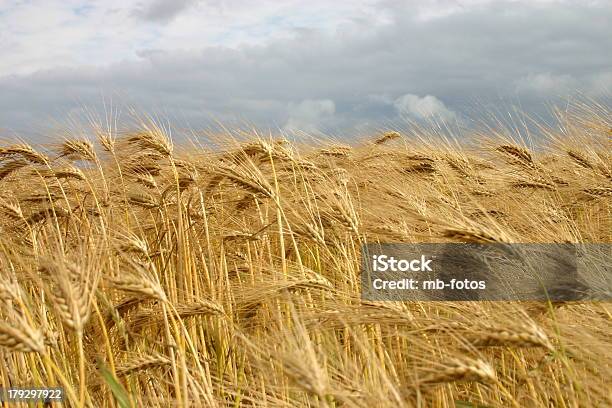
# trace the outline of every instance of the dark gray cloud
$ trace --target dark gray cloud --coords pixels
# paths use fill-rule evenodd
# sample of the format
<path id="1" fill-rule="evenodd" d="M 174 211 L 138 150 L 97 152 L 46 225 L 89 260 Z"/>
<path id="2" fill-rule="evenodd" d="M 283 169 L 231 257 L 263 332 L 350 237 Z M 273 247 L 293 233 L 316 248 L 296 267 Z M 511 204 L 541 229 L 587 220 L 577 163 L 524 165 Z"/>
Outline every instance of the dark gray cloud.
<path id="1" fill-rule="evenodd" d="M 134 11 L 134 15 L 148 21 L 157 22 L 168 22 L 187 9 L 200 1 L 198 0 L 152 0 L 137 7 Z"/>
<path id="2" fill-rule="evenodd" d="M 541 114 L 544 101 L 551 101 L 577 91 L 596 98 L 609 97 L 612 86 L 612 28 L 612 4 L 607 2 L 592 6 L 569 3 L 533 6 L 505 4 L 483 6 L 428 20 L 415 20 L 409 7 L 390 2 L 383 5 L 389 8 L 390 23 L 372 28 L 364 19 L 344 26 L 333 34 L 304 30 L 297 31 L 291 39 L 276 40 L 265 45 L 236 48 L 210 47 L 195 51 L 145 51 L 138 58 L 101 68 L 85 67 L 48 70 L 28 75 L 0 78 L 0 127 L 22 129 L 45 124 L 49 115 L 57 118 L 84 105 L 93 108 L 99 107 L 104 96 L 122 100 L 141 109 L 159 112 L 174 121 L 196 127 L 204 126 L 214 120 L 247 122 L 262 126 L 346 131 L 369 126 L 383 126 L 406 115 L 416 117 L 432 115 L 448 120 L 473 116 L 480 106 L 499 106 L 504 101 L 520 104 L 527 111 Z"/>

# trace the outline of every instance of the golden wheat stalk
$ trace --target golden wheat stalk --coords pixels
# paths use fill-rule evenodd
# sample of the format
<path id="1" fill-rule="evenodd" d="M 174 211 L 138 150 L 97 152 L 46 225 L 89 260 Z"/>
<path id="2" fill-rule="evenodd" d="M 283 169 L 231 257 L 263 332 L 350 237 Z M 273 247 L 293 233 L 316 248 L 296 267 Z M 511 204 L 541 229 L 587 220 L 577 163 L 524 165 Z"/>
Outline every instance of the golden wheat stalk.
<path id="1" fill-rule="evenodd" d="M 30 164 L 27 160 L 21 159 L 16 159 L 7 162 L 3 164 L 0 168 L 0 180 L 1 180 L 7 177 L 18 170 L 27 166 Z"/>
<path id="2" fill-rule="evenodd" d="M 93 162 L 97 161 L 97 155 L 95 151 L 93 143 L 87 140 L 73 140 L 65 140 L 60 146 L 58 150 L 59 157 L 65 157 L 70 159 L 91 161 Z"/>
<path id="3" fill-rule="evenodd" d="M 49 159 L 44 154 L 40 153 L 35 150 L 30 146 L 26 144 L 22 144 L 20 145 L 13 146 L 6 148 L 0 148 L 0 160 L 1 160 L 7 157 L 20 156 L 26 160 L 34 164 L 40 164 L 45 165 L 49 163 Z"/>
<path id="4" fill-rule="evenodd" d="M 117 366 L 117 375 L 122 376 L 127 376 L 127 375 L 155 368 L 170 366 L 171 362 L 167 357 L 157 353 L 154 353 L 150 355 L 130 355 L 123 357 L 129 361 Z"/>
<path id="5" fill-rule="evenodd" d="M 90 317 L 91 313 L 91 304 L 93 300 L 93 294 L 97 286 L 97 277 L 91 270 L 87 270 L 80 267 L 65 260 L 48 260 L 40 265 L 40 269 L 43 274 L 48 286 L 48 291 L 61 318 L 66 326 L 78 333 L 82 333 L 86 324 Z"/>
<path id="6" fill-rule="evenodd" d="M 394 131 L 390 131 L 385 133 L 380 137 L 374 140 L 374 144 L 379 145 L 387 143 L 389 141 L 400 138 L 401 136 L 402 135 L 398 132 Z"/>
<path id="7" fill-rule="evenodd" d="M 186 318 L 194 316 L 213 315 L 221 315 L 225 313 L 222 305 L 212 301 L 204 299 L 199 299 L 193 302 L 187 303 L 181 303 L 175 306 L 174 307 L 178 315 L 182 318 Z"/>
<path id="8" fill-rule="evenodd" d="M 158 129 L 142 131 L 127 137 L 126 141 L 140 148 L 153 150 L 161 154 L 166 157 L 171 156 L 173 151 L 173 145 L 171 140 L 163 133 Z"/>
<path id="9" fill-rule="evenodd" d="M 24 323 L 18 328 L 10 325 L 4 322 L 0 322 L 0 346 L 7 348 L 13 351 L 24 352 L 28 353 L 33 352 L 41 354 L 45 353 L 44 337 L 41 330 L 35 330 Z"/>
<path id="10" fill-rule="evenodd" d="M 488 363 L 482 360 L 465 359 L 459 359 L 451 358 L 449 362 L 442 365 L 443 366 L 434 373 L 417 382 L 420 384 L 434 384 L 456 382 L 471 382 L 490 383 L 495 382 L 497 376 L 492 366 Z"/>
<path id="11" fill-rule="evenodd" d="M 471 334 L 468 334 L 468 338 L 471 344 L 478 347 L 496 347 L 500 346 L 515 347 L 541 347 L 552 351 L 554 349 L 547 335 L 539 326 L 533 324 L 528 326 L 502 328 L 494 326 L 484 326 L 480 329 L 473 330 Z"/>

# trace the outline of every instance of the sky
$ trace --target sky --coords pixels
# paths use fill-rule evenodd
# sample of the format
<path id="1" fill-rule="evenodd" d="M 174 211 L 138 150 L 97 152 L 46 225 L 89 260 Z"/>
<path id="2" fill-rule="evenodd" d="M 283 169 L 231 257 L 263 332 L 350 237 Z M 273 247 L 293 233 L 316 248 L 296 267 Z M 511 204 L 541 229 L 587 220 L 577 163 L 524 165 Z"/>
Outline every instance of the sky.
<path id="1" fill-rule="evenodd" d="M 577 96 L 609 101 L 612 83 L 612 1 L 596 1 L 384 0 L 282 0 L 0 0 L 0 132 L 26 136 L 57 126 L 69 119 L 112 108 L 122 112 L 133 108 L 195 130 L 216 124 L 239 124 L 287 131 L 351 133 L 421 120 L 469 125 L 491 110 L 503 112 L 514 106 L 534 115 L 545 115 L 551 104 L 564 102 Z"/>

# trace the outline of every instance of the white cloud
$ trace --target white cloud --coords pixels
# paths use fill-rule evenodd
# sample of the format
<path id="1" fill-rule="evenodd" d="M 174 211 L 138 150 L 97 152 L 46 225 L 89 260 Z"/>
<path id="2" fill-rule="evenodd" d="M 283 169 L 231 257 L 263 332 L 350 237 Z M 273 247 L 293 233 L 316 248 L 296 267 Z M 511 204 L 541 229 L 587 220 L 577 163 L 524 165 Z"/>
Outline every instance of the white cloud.
<path id="1" fill-rule="evenodd" d="M 428 95 L 422 97 L 412 94 L 405 94 L 395 100 L 393 104 L 396 110 L 400 116 L 405 116 L 418 119 L 429 119 L 447 121 L 457 120 L 458 118 L 457 114 L 446 107 L 444 103 L 434 96 Z"/>
<path id="2" fill-rule="evenodd" d="M 567 74 L 552 74 L 548 72 L 528 75 L 521 78 L 516 81 L 516 91 L 521 95 L 552 98 L 557 97 L 565 98 L 572 95 L 579 94 L 583 94 L 588 97 L 597 98 L 603 98 L 612 96 L 612 71 L 603 71 L 587 75 L 575 76 Z"/>
<path id="3" fill-rule="evenodd" d="M 244 45 L 262 45 L 274 40 L 291 38 L 299 28 L 334 32 L 337 28 L 359 18 L 374 20 L 384 12 L 376 8 L 377 0 L 357 0 L 330 4 L 327 0 L 312 0 L 305 2 L 298 0 L 222 0 L 30 0 L 26 1 L 0 0 L 0 47 L 2 54 L 0 61 L 0 76 L 26 74 L 57 67 L 104 66 L 126 60 L 137 60 L 140 52 L 152 49 L 165 51 L 178 50 L 199 50 L 211 46 L 236 47 Z"/>
<path id="4" fill-rule="evenodd" d="M 534 92 L 540 95 L 560 95 L 577 90 L 580 86 L 578 81 L 570 75 L 557 75 L 546 72 L 547 73 L 530 74 L 518 80 L 516 86 L 517 91 L 522 92 Z"/>
<path id="5" fill-rule="evenodd" d="M 320 100 L 304 100 L 297 104 L 290 103 L 289 108 L 289 117 L 284 127 L 285 131 L 303 131 L 309 133 L 318 133 L 322 131 L 322 127 L 327 122 L 328 124 L 333 117 L 335 112 L 335 103 L 331 100 L 325 98 Z"/>
<path id="6" fill-rule="evenodd" d="M 588 96 L 597 98 L 600 97 L 612 97 L 612 71 L 608 71 L 597 74 L 593 76 L 589 79 L 586 92 L 587 92 Z"/>

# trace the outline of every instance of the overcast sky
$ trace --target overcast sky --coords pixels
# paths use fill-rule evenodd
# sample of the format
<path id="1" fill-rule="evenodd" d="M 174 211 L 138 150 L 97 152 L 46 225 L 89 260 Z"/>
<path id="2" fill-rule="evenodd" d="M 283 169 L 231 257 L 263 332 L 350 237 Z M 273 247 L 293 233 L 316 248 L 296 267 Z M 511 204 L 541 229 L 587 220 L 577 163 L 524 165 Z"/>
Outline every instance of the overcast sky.
<path id="1" fill-rule="evenodd" d="M 100 110 L 103 103 L 134 107 L 197 129 L 217 120 L 226 123 L 249 123 L 263 127 L 289 130 L 349 132 L 408 120 L 434 118 L 440 121 L 468 123 L 482 110 L 516 105 L 540 115 L 547 102 L 563 100 L 577 91 L 591 98 L 609 98 L 612 86 L 612 1 L 534 1 L 441 0 L 429 1 L 360 0 L 252 0 L 0 0 L 0 129 L 22 135 L 43 129 L 71 115 L 78 116 L 83 109 Z"/>

